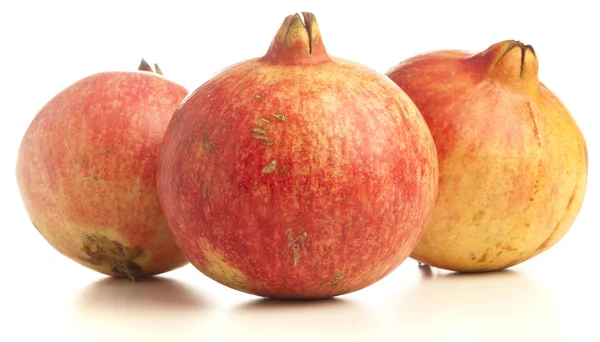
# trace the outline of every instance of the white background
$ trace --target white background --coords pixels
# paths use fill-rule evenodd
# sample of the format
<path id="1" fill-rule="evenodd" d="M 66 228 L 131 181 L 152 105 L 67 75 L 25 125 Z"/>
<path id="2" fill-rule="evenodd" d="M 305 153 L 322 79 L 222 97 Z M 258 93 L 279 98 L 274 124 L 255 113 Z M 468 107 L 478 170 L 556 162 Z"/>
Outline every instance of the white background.
<path id="1" fill-rule="evenodd" d="M 391 340 L 418 341 L 600 341 L 597 326 L 600 285 L 596 279 L 600 236 L 597 215 L 600 198 L 597 165 L 600 150 L 598 123 L 600 98 L 598 33 L 600 29 L 598 12 L 591 1 L 448 1 L 276 1 L 137 1 L 4 1 L 0 2 L 0 156 L 1 246 L 2 278 L 0 283 L 1 341 L 43 340 L 60 341 L 171 341 L 270 340 L 284 341 L 303 340 L 308 336 L 322 340 L 386 341 Z M 31 225 L 22 206 L 15 179 L 16 154 L 22 135 L 36 112 L 56 93 L 76 80 L 98 71 L 135 69 L 141 57 L 160 64 L 166 76 L 192 90 L 227 65 L 263 54 L 285 16 L 300 11 L 315 12 L 328 51 L 332 55 L 360 62 L 382 72 L 411 55 L 431 50 L 451 48 L 479 51 L 500 40 L 517 39 L 534 46 L 540 61 L 540 79 L 566 103 L 587 138 L 590 159 L 589 184 L 583 208 L 573 228 L 560 243 L 547 252 L 506 272 L 472 276 L 458 276 L 434 269 L 428 276 L 410 258 L 388 277 L 366 289 L 331 301 L 292 303 L 266 301 L 219 286 L 189 265 L 150 282 L 133 284 L 111 280 L 70 261 L 51 248 Z"/>

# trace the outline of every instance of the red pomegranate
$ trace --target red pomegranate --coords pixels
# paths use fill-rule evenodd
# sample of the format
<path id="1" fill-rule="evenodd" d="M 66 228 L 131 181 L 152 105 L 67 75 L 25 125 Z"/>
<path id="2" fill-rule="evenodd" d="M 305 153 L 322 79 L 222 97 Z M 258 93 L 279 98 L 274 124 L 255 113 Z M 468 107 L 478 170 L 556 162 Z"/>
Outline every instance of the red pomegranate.
<path id="1" fill-rule="evenodd" d="M 158 188 L 162 205 L 178 245 L 193 265 L 210 278 L 229 287 L 260 296 L 286 298 L 324 298 L 355 291 L 379 281 L 405 260 L 417 242 L 432 209 L 437 189 L 437 161 L 432 138 L 418 110 L 401 89 L 383 75 L 358 64 L 328 56 L 314 14 L 304 12 L 304 21 L 298 14 L 286 17 L 265 55 L 230 67 L 195 90 L 177 110 L 166 133 L 158 168 Z"/>
<path id="2" fill-rule="evenodd" d="M 188 92 L 185 88 L 159 75 L 144 71 L 127 72 L 102 72 L 87 77 L 67 87 L 49 101 L 34 118 L 23 137 L 18 156 L 16 175 L 23 202 L 31 220 L 42 236 L 60 253 L 85 266 L 107 275 L 128 277 L 133 279 L 165 272 L 187 264 L 172 237 L 161 209 L 156 188 L 156 163 L 164 132 L 173 113 Z M 152 70 L 144 60 L 139 70 Z"/>
<path id="3" fill-rule="evenodd" d="M 436 143 L 440 167 L 439 193 L 436 205 L 422 238 L 412 254 L 413 258 L 431 265 L 456 271 L 471 272 L 500 270 L 523 262 L 551 248 L 569 231 L 582 205 L 586 190 L 588 166 L 586 142 L 572 115 L 555 94 L 538 79 L 538 59 L 532 47 L 517 41 L 509 40 L 493 44 L 484 51 L 473 53 L 462 51 L 435 51 L 410 58 L 389 70 L 388 74 L 414 101 L 424 117 Z"/>

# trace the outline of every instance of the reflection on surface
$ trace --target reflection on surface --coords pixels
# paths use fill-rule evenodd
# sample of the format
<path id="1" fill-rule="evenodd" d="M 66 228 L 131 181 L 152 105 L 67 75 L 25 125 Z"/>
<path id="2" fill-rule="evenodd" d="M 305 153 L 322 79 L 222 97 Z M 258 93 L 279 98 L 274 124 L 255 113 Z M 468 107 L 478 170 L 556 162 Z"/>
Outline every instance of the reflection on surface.
<path id="1" fill-rule="evenodd" d="M 276 311 L 280 312 L 292 310 L 294 311 L 303 309 L 318 310 L 324 308 L 329 309 L 338 307 L 339 308 L 347 307 L 351 305 L 351 303 L 345 300 L 338 298 L 330 298 L 315 300 L 289 300 L 265 298 L 260 298 L 240 305 L 236 310 L 241 311 L 256 312 L 263 311 L 267 311 L 271 312 Z"/>
<path id="2" fill-rule="evenodd" d="M 227 321 L 227 335 L 232 336 L 287 336 L 286 340 L 300 339 L 306 336 L 348 336 L 358 332 L 364 333 L 375 332 L 375 320 L 368 307 L 347 299 L 333 298 L 329 299 L 304 301 L 294 300 L 259 299 L 244 303 L 232 309 Z"/>
<path id="3" fill-rule="evenodd" d="M 330 299 L 308 301 L 267 299 L 240 293 L 208 281 L 200 283 L 201 294 L 193 287 L 167 277 L 158 277 L 133 283 L 127 280 L 108 278 L 92 283 L 76 296 L 71 310 L 74 329 L 81 329 L 81 333 L 74 331 L 74 335 L 87 336 L 91 331 L 98 340 L 109 341 L 129 336 L 136 340 L 188 341 L 192 340 L 243 341 L 258 337 L 263 341 L 274 340 L 287 342 L 317 337 L 319 341 L 334 337 L 349 341 L 442 341 L 451 336 L 460 337 L 462 341 L 553 341 L 561 334 L 560 313 L 552 284 L 538 282 L 526 272 L 519 269 L 477 274 L 459 274 L 428 267 L 419 267 L 405 266 L 377 285 L 348 295 Z M 211 294 L 210 303 L 201 293 Z"/>
<path id="4" fill-rule="evenodd" d="M 133 282 L 127 279 L 117 278 L 107 278 L 94 282 L 85 289 L 76 300 L 76 304 L 79 309 L 96 311 L 104 309 L 115 310 L 120 308 L 128 310 L 146 310 L 150 308 L 164 310 L 201 310 L 206 304 L 197 292 L 193 289 L 178 281 L 163 277 L 153 277 Z"/>
<path id="5" fill-rule="evenodd" d="M 94 331 L 94 337 L 102 341 L 119 340 L 125 336 L 131 336 L 135 340 L 158 340 L 163 336 L 165 340 L 183 334 L 190 335 L 201 334 L 206 330 L 208 313 L 210 306 L 200 295 L 197 291 L 178 281 L 164 277 L 155 277 L 134 282 L 125 279 L 107 278 L 95 282 L 87 286 L 75 299 L 71 308 L 72 318 L 75 322 L 74 326 L 85 331 Z"/>
<path id="6" fill-rule="evenodd" d="M 522 339 L 526 335 L 537 340 L 546 340 L 556 338 L 559 333 L 560 314 L 554 294 L 545 286 L 531 278 L 524 272 L 512 270 L 484 273 L 458 273 L 443 271 L 427 266 L 419 266 L 422 278 L 412 289 L 398 296 L 396 317 L 399 323 L 413 329 L 426 329 L 435 321 L 436 330 L 427 332 L 427 336 L 442 337 L 450 331 L 460 331 L 463 336 L 487 336 L 494 340 L 506 337 Z"/>

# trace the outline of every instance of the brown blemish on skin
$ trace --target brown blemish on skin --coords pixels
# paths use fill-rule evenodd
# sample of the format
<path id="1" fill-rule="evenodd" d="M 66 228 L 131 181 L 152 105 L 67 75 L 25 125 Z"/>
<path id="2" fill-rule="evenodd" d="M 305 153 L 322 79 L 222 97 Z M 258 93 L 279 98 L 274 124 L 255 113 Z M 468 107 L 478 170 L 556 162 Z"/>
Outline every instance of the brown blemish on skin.
<path id="1" fill-rule="evenodd" d="M 343 274 L 336 272 L 334 276 L 334 279 L 327 283 L 333 288 L 335 288 L 344 277 Z"/>
<path id="2" fill-rule="evenodd" d="M 268 135 L 268 131 L 265 129 L 259 126 L 256 126 L 252 129 L 256 136 L 257 135 L 262 135 L 266 136 Z"/>
<path id="3" fill-rule="evenodd" d="M 270 124 L 271 122 L 271 120 L 265 117 L 260 117 L 260 120 L 265 123 Z"/>
<path id="4" fill-rule="evenodd" d="M 256 94 L 254 95 L 255 99 L 259 100 L 259 101 L 263 99 L 263 96 L 259 94 Z"/>
<path id="5" fill-rule="evenodd" d="M 485 263 L 487 261 L 489 249 L 489 247 L 479 259 L 477 259 L 478 264 L 479 263 Z"/>
<path id="6" fill-rule="evenodd" d="M 538 147 L 541 147 L 541 138 L 537 122 L 534 115 L 534 112 L 532 101 L 528 102 L 528 109 L 529 109 L 528 113 L 531 120 L 534 134 Z"/>
<path id="7" fill-rule="evenodd" d="M 578 189 L 579 187 L 579 181 L 577 181 L 575 185 L 574 189 L 571 196 L 569 200 L 565 211 L 565 215 L 569 212 L 570 208 L 572 205 Z"/>
<path id="8" fill-rule="evenodd" d="M 347 285 L 345 286 L 341 289 L 339 293 L 342 294 L 348 293 L 348 292 L 350 289 L 350 285 Z"/>
<path id="9" fill-rule="evenodd" d="M 473 215 L 472 219 L 472 223 L 476 225 L 478 225 L 484 216 L 485 214 L 485 212 L 481 210 L 479 210 Z"/>
<path id="10" fill-rule="evenodd" d="M 211 184 L 209 181 L 205 181 L 202 191 L 203 198 L 206 200 L 210 200 L 211 196 Z"/>
<path id="11" fill-rule="evenodd" d="M 511 245 L 505 245 L 501 243 L 497 243 L 499 244 L 496 244 L 496 248 L 499 248 L 505 251 L 512 252 L 517 251 L 517 249 Z"/>
<path id="12" fill-rule="evenodd" d="M 265 145 L 268 146 L 272 146 L 275 144 L 270 140 L 268 131 L 262 127 L 258 126 L 254 126 L 252 130 L 253 132 L 253 138 L 264 141 Z"/>
<path id="13" fill-rule="evenodd" d="M 562 217 L 555 226 L 549 235 L 535 251 L 537 254 L 545 249 L 546 249 L 553 239 L 556 234 L 560 230 L 561 224 L 567 215 L 568 215 L 579 187 L 579 181 L 577 181 L 575 185 L 574 189 L 566 207 L 566 208 Z"/>
<path id="14" fill-rule="evenodd" d="M 249 293 L 249 287 L 246 276 L 240 271 L 234 268 L 228 264 L 222 254 L 213 248 L 209 240 L 201 237 L 198 241 L 198 247 L 202 252 L 205 260 L 199 261 L 199 268 L 210 278 L 220 283 L 244 292 Z"/>
<path id="15" fill-rule="evenodd" d="M 287 230 L 286 228 L 286 234 L 288 238 L 288 248 L 292 248 L 293 254 L 293 267 L 297 267 L 299 263 L 301 255 L 300 253 L 301 243 L 306 239 L 308 235 L 307 232 L 303 232 L 302 234 L 297 237 L 294 238 L 292 229 L 288 228 Z"/>
<path id="16" fill-rule="evenodd" d="M 83 154 L 76 157 L 76 158 L 75 162 L 80 165 L 84 166 L 88 166 L 89 164 L 89 158 L 87 157 L 88 156 Z"/>
<path id="17" fill-rule="evenodd" d="M 276 159 L 274 159 L 271 161 L 262 168 L 261 172 L 265 174 L 268 174 L 273 173 L 276 169 L 278 160 Z"/>
<path id="18" fill-rule="evenodd" d="M 204 139 L 203 144 L 203 150 L 208 152 L 211 154 L 214 152 L 215 148 L 215 144 L 214 142 L 207 139 Z"/>
<path id="19" fill-rule="evenodd" d="M 286 165 L 286 166 L 280 169 L 279 172 L 279 173 L 283 175 L 284 174 L 288 172 L 291 168 L 291 165 Z"/>
<path id="20" fill-rule="evenodd" d="M 267 136 L 258 134 L 257 135 L 256 133 L 252 136 L 256 139 L 260 140 L 269 141 Z"/>
<path id="21" fill-rule="evenodd" d="M 120 276 L 127 276 L 130 280 L 135 280 L 141 276 L 143 272 L 141 266 L 134 261 L 142 256 L 145 252 L 140 248 L 135 248 L 123 246 L 120 242 L 110 239 L 105 236 L 98 234 L 85 234 L 83 238 L 83 245 L 82 249 L 87 257 L 86 261 L 97 266 L 105 265 L 110 267 L 110 271 Z"/>
<path id="22" fill-rule="evenodd" d="M 556 233 L 560 226 L 560 220 L 553 229 L 549 236 L 544 240 L 538 248 L 535 249 L 536 253 L 542 251 L 548 246 L 554 235 Z"/>
<path id="23" fill-rule="evenodd" d="M 100 152 L 100 156 L 101 155 L 106 157 L 110 155 L 113 149 L 114 145 L 112 143 L 107 146 L 107 147 L 104 151 Z"/>
<path id="24" fill-rule="evenodd" d="M 285 122 L 287 120 L 287 116 L 285 114 L 281 113 L 276 113 L 278 114 L 274 114 L 274 118 L 275 117 L 279 120 L 283 122 Z"/>

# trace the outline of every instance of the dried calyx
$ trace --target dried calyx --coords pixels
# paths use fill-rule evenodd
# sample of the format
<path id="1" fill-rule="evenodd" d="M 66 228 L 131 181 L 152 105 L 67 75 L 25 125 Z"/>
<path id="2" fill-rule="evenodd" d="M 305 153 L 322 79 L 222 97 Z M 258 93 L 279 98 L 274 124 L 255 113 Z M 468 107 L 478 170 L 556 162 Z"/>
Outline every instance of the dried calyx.
<path id="1" fill-rule="evenodd" d="M 484 51 L 474 56 L 475 59 L 483 59 L 486 70 L 488 76 L 511 87 L 517 91 L 532 94 L 537 91 L 539 87 L 538 70 L 539 67 L 536 53 L 531 45 L 526 45 L 519 41 L 513 40 L 507 40 L 494 44 Z"/>
<path id="2" fill-rule="evenodd" d="M 286 17 L 274 38 L 266 54 L 260 59 L 266 62 L 276 64 L 292 65 L 313 64 L 320 64 L 331 60 L 325 49 L 315 15 L 308 12 L 302 12 L 302 18 L 299 14 L 291 15 Z"/>
<path id="3" fill-rule="evenodd" d="M 163 75 L 162 71 L 158 65 L 158 64 L 155 63 L 154 66 L 154 70 L 152 67 L 143 57 L 138 68 L 139 71 L 145 71 L 155 73 L 161 75 Z"/>

